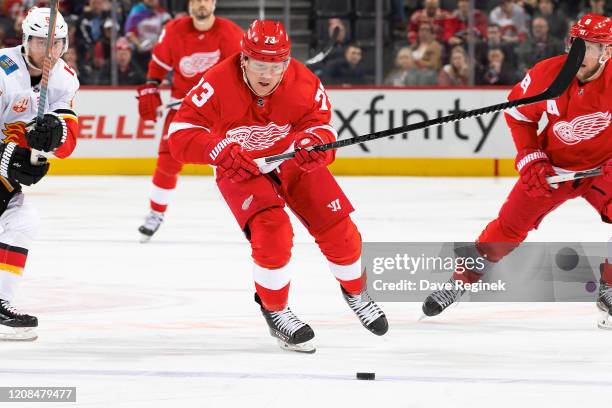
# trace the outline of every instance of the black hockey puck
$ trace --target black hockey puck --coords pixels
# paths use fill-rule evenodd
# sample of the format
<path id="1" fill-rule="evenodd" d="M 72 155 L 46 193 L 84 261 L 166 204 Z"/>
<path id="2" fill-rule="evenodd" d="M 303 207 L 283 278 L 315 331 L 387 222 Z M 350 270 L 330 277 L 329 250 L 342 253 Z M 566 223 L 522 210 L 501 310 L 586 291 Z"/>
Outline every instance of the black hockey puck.
<path id="1" fill-rule="evenodd" d="M 375 373 L 358 372 L 357 374 L 356 372 L 356 378 L 360 380 L 375 380 Z"/>

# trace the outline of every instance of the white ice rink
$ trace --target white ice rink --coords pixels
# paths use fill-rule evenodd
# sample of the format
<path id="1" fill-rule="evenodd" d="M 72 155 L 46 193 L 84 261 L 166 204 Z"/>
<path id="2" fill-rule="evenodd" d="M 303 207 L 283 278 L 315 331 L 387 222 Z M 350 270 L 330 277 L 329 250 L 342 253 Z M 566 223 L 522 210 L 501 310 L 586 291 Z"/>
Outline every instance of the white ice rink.
<path id="1" fill-rule="evenodd" d="M 337 284 L 312 240 L 301 226 L 295 224 L 294 276 L 290 299 L 292 309 L 315 329 L 318 351 L 312 356 L 280 351 L 270 334 L 253 298 L 249 247 L 214 187 L 211 177 L 183 177 L 162 228 L 150 244 L 138 244 L 137 228 L 148 208 L 149 177 L 50 177 L 26 192 L 42 216 L 40 239 L 31 249 L 18 306 L 40 317 L 39 340 L 29 343 L 0 343 L 0 386 L 77 386 L 77 403 L 47 405 L 77 407 L 285 407 L 502 407 L 609 407 L 612 396 L 612 331 L 597 330 L 595 304 L 505 304 L 463 303 L 437 318 L 419 323 L 420 303 L 383 303 L 391 328 L 381 339 L 364 330 L 344 303 Z M 354 218 L 366 241 L 471 241 L 497 212 L 514 180 L 481 178 L 341 178 L 341 183 L 357 209 Z M 612 231 L 584 201 L 573 200 L 551 215 L 529 239 L 533 241 L 608 241 Z M 356 381 L 356 371 L 376 372 L 376 381 Z M 24 402 L 16 407 L 41 406 Z"/>

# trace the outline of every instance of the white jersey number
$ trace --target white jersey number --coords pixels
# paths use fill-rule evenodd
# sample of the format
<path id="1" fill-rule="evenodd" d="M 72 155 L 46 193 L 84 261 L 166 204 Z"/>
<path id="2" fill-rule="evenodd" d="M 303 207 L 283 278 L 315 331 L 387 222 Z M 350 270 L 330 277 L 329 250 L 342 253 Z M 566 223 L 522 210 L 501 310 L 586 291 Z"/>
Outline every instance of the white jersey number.
<path id="1" fill-rule="evenodd" d="M 214 90 L 208 82 L 204 82 L 204 78 L 202 78 L 199 84 L 193 89 L 196 90 L 201 87 L 203 90 L 198 94 L 194 94 L 191 99 L 194 104 L 198 107 L 202 107 L 212 96 L 214 94 Z"/>
<path id="2" fill-rule="evenodd" d="M 320 84 L 316 94 L 315 96 L 315 100 L 316 102 L 320 102 L 321 104 L 320 110 L 329 110 L 329 108 L 327 96 L 322 84 Z"/>

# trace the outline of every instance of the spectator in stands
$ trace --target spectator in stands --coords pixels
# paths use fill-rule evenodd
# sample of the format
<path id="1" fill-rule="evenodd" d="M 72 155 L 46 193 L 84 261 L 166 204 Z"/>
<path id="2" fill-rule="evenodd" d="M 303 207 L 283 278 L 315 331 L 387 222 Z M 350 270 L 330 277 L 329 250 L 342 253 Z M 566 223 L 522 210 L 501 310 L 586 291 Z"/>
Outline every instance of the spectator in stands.
<path id="1" fill-rule="evenodd" d="M 2 41 L 2 47 L 12 47 L 21 43 L 21 37 L 15 33 L 15 17 L 21 13 L 21 4 L 16 2 L 12 2 L 8 0 L 5 0 L 0 7 L 0 28 L 3 34 Z"/>
<path id="2" fill-rule="evenodd" d="M 438 77 L 438 85 L 443 86 L 465 86 L 469 85 L 469 73 L 470 69 L 468 60 L 469 60 L 468 56 L 464 48 L 460 46 L 456 46 L 451 50 L 450 57 L 450 63 L 445 65 L 440 71 Z"/>
<path id="3" fill-rule="evenodd" d="M 476 56 L 477 60 L 476 62 L 478 67 L 483 67 L 488 65 L 488 51 L 491 49 L 501 49 L 505 57 L 505 63 L 511 67 L 511 69 L 518 69 L 518 59 L 514 50 L 514 44 L 504 42 L 501 33 L 500 27 L 496 24 L 488 24 L 486 39 L 476 44 Z"/>
<path id="4" fill-rule="evenodd" d="M 558 39 L 563 40 L 567 34 L 566 23 L 567 20 L 563 12 L 555 7 L 553 0 L 539 0 L 538 3 L 537 8 L 534 13 L 534 17 L 542 17 L 547 20 L 550 30 L 551 35 Z"/>
<path id="5" fill-rule="evenodd" d="M 344 21 L 338 18 L 330 18 L 327 22 L 327 28 L 325 32 L 325 38 L 321 38 L 323 33 L 318 32 L 316 38 L 316 44 L 315 51 L 312 57 L 314 57 L 330 50 L 326 57 L 318 61 L 307 62 L 307 66 L 319 77 L 324 75 L 326 65 L 335 60 L 343 58 L 346 45 L 350 42 Z"/>
<path id="6" fill-rule="evenodd" d="M 76 51 L 76 48 L 73 46 L 69 46 L 69 47 L 62 57 L 62 58 L 67 64 L 75 73 L 79 74 L 78 59 Z"/>
<path id="7" fill-rule="evenodd" d="M 172 17 L 159 4 L 159 0 L 145 0 L 133 6 L 128 15 L 124 30 L 127 38 L 134 46 L 136 51 L 136 59 L 140 66 L 148 66 L 151 56 L 151 50 L 156 43 L 164 25 Z"/>
<path id="8" fill-rule="evenodd" d="M 111 53 L 111 41 L 113 24 L 118 31 L 118 26 L 114 24 L 112 19 L 110 18 L 104 22 L 103 30 L 103 34 L 95 44 L 93 51 L 93 66 L 95 69 L 99 69 L 110 59 Z"/>
<path id="9" fill-rule="evenodd" d="M 467 31 L 469 24 L 468 20 L 470 16 L 470 0 L 458 0 L 457 5 L 457 9 L 453 11 L 451 17 L 446 21 L 443 39 L 452 47 L 466 43 L 467 35 Z M 474 21 L 474 27 L 478 37 L 482 38 L 486 35 L 487 27 L 487 18 L 485 14 L 476 8 L 472 13 Z"/>
<path id="10" fill-rule="evenodd" d="M 356 43 L 351 43 L 347 45 L 343 58 L 330 62 L 328 66 L 326 67 L 324 76 L 326 84 L 340 84 L 344 85 L 363 84 L 365 83 L 365 73 L 362 67 L 362 48 Z"/>
<path id="11" fill-rule="evenodd" d="M 524 40 L 528 37 L 528 27 L 529 17 L 523 8 L 515 3 L 514 0 L 502 0 L 501 4 L 492 10 L 489 18 L 490 22 L 498 25 L 501 29 L 504 42 L 517 43 Z"/>
<path id="12" fill-rule="evenodd" d="M 82 85 L 89 85 L 94 84 L 94 76 L 89 66 L 84 66 L 82 70 L 78 60 L 78 53 L 76 47 L 70 45 L 66 53 L 61 57 L 76 74 L 79 80 Z"/>
<path id="13" fill-rule="evenodd" d="M 563 53 L 565 47 L 562 41 L 549 35 L 549 28 L 547 20 L 543 17 L 535 17 L 532 22 L 532 37 L 520 43 L 516 50 L 519 57 L 519 69 L 524 73 L 528 69 L 540 61 Z"/>
<path id="14" fill-rule="evenodd" d="M 444 32 L 446 21 L 451 17 L 449 12 L 440 8 L 439 5 L 439 0 L 425 0 L 423 9 L 417 10 L 411 15 L 408 26 L 408 42 L 413 45 L 418 39 L 419 28 L 423 24 L 428 24 L 432 29 L 434 34 L 434 38 L 441 42 L 444 42 Z"/>
<path id="15" fill-rule="evenodd" d="M 79 60 L 84 63 L 92 64 L 94 44 L 103 36 L 103 25 L 106 20 L 110 18 L 110 4 L 109 0 L 89 0 L 89 7 L 78 21 L 78 28 L 76 34 L 77 46 L 77 50 L 79 54 Z"/>
<path id="16" fill-rule="evenodd" d="M 504 52 L 500 49 L 490 49 L 488 52 L 488 64 L 477 72 L 476 79 L 476 83 L 479 85 L 511 85 L 516 83 L 516 76 L 512 70 L 508 69 L 508 65 L 504 64 Z"/>
<path id="17" fill-rule="evenodd" d="M 584 15 L 592 13 L 603 15 L 607 14 L 606 8 L 610 9 L 606 6 L 606 0 L 589 0 L 590 7 L 585 8 L 578 14 L 577 19 L 580 19 Z"/>
<path id="18" fill-rule="evenodd" d="M 132 61 L 132 47 L 129 41 L 124 37 L 120 37 L 116 42 L 115 46 L 118 76 L 118 85 L 139 85 L 145 82 L 145 73 L 136 62 Z M 100 71 L 99 75 L 98 84 L 103 85 L 111 85 L 111 70 L 112 66 L 111 61 L 107 61 Z"/>
<path id="19" fill-rule="evenodd" d="M 430 69 L 436 72 L 438 71 L 441 65 L 442 46 L 435 39 L 432 25 L 428 23 L 421 23 L 419 27 L 417 41 L 412 47 L 412 55 L 418 68 L 425 69 Z"/>
<path id="20" fill-rule="evenodd" d="M 397 52 L 394 69 L 386 76 L 384 83 L 385 85 L 396 86 L 419 86 L 436 85 L 436 78 L 435 71 L 426 69 L 418 69 L 412 56 L 412 51 L 410 47 L 403 47 Z"/>

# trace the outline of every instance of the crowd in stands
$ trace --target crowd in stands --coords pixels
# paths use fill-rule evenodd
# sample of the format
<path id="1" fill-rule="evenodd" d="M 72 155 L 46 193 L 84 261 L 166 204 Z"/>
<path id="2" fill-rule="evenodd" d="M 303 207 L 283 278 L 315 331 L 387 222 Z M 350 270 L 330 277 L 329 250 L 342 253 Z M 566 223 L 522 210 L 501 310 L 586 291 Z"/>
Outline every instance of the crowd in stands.
<path id="1" fill-rule="evenodd" d="M 432 86 L 511 85 L 520 80 L 528 68 L 543 59 L 562 54 L 566 48 L 568 28 L 582 15 L 592 12 L 609 16 L 612 10 L 612 0 L 582 0 L 568 1 L 546 0 L 472 0 L 476 8 L 470 9 L 470 0 L 389 0 L 389 12 L 383 23 L 392 27 L 390 40 L 385 40 L 385 53 L 395 58 L 385 58 L 384 84 L 391 86 Z M 367 68 L 367 58 L 372 58 L 372 53 L 367 51 L 368 47 L 346 34 L 337 39 L 334 51 L 335 57 L 314 66 L 315 72 L 328 84 L 364 84 L 373 82 L 373 65 Z M 359 17 L 350 19 L 329 18 L 329 39 L 315 38 L 313 49 L 320 50 L 330 45 L 332 26 L 344 25 L 341 31 L 345 33 L 355 32 L 349 28 L 361 24 Z M 363 54 L 363 58 L 354 57 Z"/>
<path id="2" fill-rule="evenodd" d="M 381 0 L 384 4 L 384 84 L 392 86 L 432 86 L 509 85 L 519 81 L 527 69 L 538 61 L 564 52 L 569 25 L 588 12 L 611 15 L 612 0 L 471 0 L 476 8 L 470 9 L 470 0 Z M 151 51 L 167 21 L 186 14 L 186 0 L 118 0 L 117 19 L 113 21 L 110 0 L 61 0 L 60 9 L 69 25 L 69 50 L 63 57 L 76 72 L 83 85 L 111 85 L 111 54 L 114 47 L 119 85 L 138 85 L 144 82 Z M 373 0 L 313 1 L 311 55 L 325 53 L 325 59 L 308 65 L 326 84 L 372 84 L 374 80 L 375 54 Z M 0 0 L 0 47 L 11 47 L 21 43 L 21 24 L 26 10 L 35 5 L 48 6 L 48 0 Z M 116 30 L 116 42 L 111 41 L 113 25 Z M 334 10 L 325 10 L 325 4 L 333 6 Z M 336 7 L 344 4 L 345 10 Z"/>
<path id="3" fill-rule="evenodd" d="M 164 24 L 173 17 L 162 6 L 159 0 L 145 0 L 139 1 L 119 0 L 116 12 L 117 20 L 113 21 L 110 0 L 61 0 L 60 10 L 69 26 L 69 49 L 63 57 L 70 67 L 74 69 L 82 85 L 109 85 L 111 76 L 111 58 L 112 46 L 115 49 L 118 81 L 118 85 L 138 85 L 144 83 L 146 70 L 151 51 L 156 42 Z M 33 6 L 49 7 L 49 0 L 0 0 L 0 47 L 11 47 L 22 43 L 21 24 L 27 10 Z M 112 44 L 111 37 L 114 24 L 117 31 L 116 41 Z"/>

